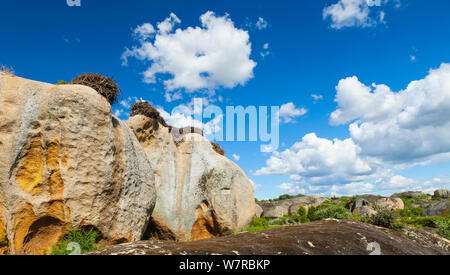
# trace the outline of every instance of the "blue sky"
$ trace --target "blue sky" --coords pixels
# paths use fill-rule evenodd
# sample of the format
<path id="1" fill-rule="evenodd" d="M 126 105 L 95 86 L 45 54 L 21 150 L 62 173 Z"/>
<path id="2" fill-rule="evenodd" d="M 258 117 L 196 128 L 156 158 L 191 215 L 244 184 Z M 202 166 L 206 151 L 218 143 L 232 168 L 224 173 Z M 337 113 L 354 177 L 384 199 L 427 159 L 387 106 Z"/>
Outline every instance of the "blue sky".
<path id="1" fill-rule="evenodd" d="M 69 81 L 80 73 L 96 72 L 114 77 L 121 87 L 123 103 L 112 107 L 122 120 L 127 120 L 127 104 L 140 97 L 169 112 L 176 106 L 189 103 L 194 97 L 201 97 L 223 108 L 228 105 L 285 106 L 285 116 L 291 115 L 291 121 L 280 125 L 280 148 L 274 153 L 261 153 L 259 142 L 220 142 L 228 155 L 243 169 L 256 185 L 256 196 L 261 199 L 296 192 L 319 195 L 370 193 L 388 194 L 409 189 L 431 190 L 440 187 L 449 187 L 450 178 L 449 145 L 446 133 L 450 133 L 450 107 L 446 100 L 450 98 L 448 68 L 441 64 L 450 62 L 450 38 L 449 1 L 387 0 L 219 1 L 117 1 L 81 0 L 81 7 L 69 7 L 64 0 L 2 1 L 0 8 L 2 18 L 0 52 L 0 63 L 12 67 L 18 76 L 46 82 Z M 215 12 L 208 17 L 210 22 L 230 27 L 229 32 L 244 35 L 234 42 L 214 44 L 214 37 L 221 37 L 223 28 L 210 29 L 208 38 L 200 39 L 195 46 L 204 49 L 202 43 L 210 43 L 219 57 L 208 58 L 210 73 L 219 75 L 210 83 L 187 89 L 196 81 L 178 82 L 177 88 L 170 91 L 163 83 L 192 69 L 192 65 L 163 45 L 156 53 L 167 59 L 176 58 L 176 72 L 155 75 L 154 83 L 145 83 L 142 73 L 159 61 L 149 59 L 149 54 L 139 57 L 136 50 L 129 55 L 127 67 L 123 63 L 123 55 L 127 50 L 140 49 L 144 37 L 137 35 L 136 28 L 147 23 L 152 25 L 154 32 L 147 30 L 145 43 L 156 45 L 155 36 L 170 38 L 175 45 L 186 45 L 186 41 L 170 36 L 177 30 L 186 33 L 188 27 L 206 30 L 199 19 L 209 11 Z M 163 34 L 157 26 L 172 14 L 172 31 Z M 239 75 L 231 69 L 255 63 L 253 68 Z M 372 83 L 385 85 L 375 92 L 370 91 Z M 168 102 L 167 93 L 179 95 L 178 99 Z M 421 80 L 420 85 L 412 86 L 403 92 L 414 80 Z M 231 58 L 220 58 L 224 54 L 230 54 Z M 251 51 L 249 55 L 244 54 L 248 46 Z M 357 80 L 348 78 L 356 75 Z"/>

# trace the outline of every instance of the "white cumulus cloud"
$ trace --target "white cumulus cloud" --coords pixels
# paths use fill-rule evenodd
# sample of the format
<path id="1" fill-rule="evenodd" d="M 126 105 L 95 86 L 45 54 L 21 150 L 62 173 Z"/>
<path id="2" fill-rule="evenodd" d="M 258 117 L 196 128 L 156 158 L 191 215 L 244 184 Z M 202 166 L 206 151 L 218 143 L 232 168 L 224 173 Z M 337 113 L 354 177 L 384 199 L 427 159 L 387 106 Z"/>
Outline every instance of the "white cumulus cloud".
<path id="1" fill-rule="evenodd" d="M 380 7 L 388 2 L 388 0 L 339 0 L 338 2 L 332 5 L 325 7 L 323 11 L 323 19 L 331 18 L 331 27 L 333 28 L 340 29 L 346 27 L 367 27 L 372 26 L 378 23 L 384 23 L 385 14 L 384 11 L 380 11 L 376 20 L 371 15 L 371 7 Z"/>
<path id="2" fill-rule="evenodd" d="M 437 69 L 431 70 L 426 78 L 411 82 L 406 89 L 399 92 L 393 92 L 387 85 L 374 85 L 370 87 L 363 84 L 355 77 L 344 79 L 340 81 L 337 87 L 336 101 L 339 109 L 332 113 L 330 120 L 332 124 L 344 124 L 352 122 L 349 127 L 351 137 L 356 144 L 361 147 L 363 154 L 396 164 L 430 161 L 435 157 L 441 157 L 450 153 L 450 64 L 443 64 Z"/>
<path id="3" fill-rule="evenodd" d="M 279 112 L 280 120 L 285 123 L 291 123 L 296 118 L 305 115 L 308 111 L 307 109 L 303 108 L 297 108 L 294 103 L 290 102 L 282 105 Z"/>
<path id="4" fill-rule="evenodd" d="M 350 138 L 344 140 L 336 139 L 331 140 L 317 137 L 314 133 L 304 136 L 302 140 L 283 152 L 275 152 L 271 154 L 264 167 L 258 170 L 254 175 L 289 175 L 291 182 L 278 186 L 283 190 L 305 190 L 311 193 L 322 195 L 339 194 L 346 195 L 368 192 L 374 190 L 385 195 L 408 190 L 420 190 L 428 193 L 438 188 L 448 188 L 450 181 L 446 179 L 434 178 L 425 182 L 398 175 L 399 171 L 412 166 L 426 164 L 436 161 L 449 161 L 450 154 L 450 64 L 442 64 L 439 68 L 431 70 L 425 78 L 411 82 L 403 91 L 393 92 L 388 86 L 374 84 L 367 86 L 360 82 L 356 76 L 342 79 L 336 87 L 336 101 L 339 107 L 330 115 L 330 123 L 337 125 L 349 124 Z"/>
<path id="5" fill-rule="evenodd" d="M 257 171 L 255 175 L 291 174 L 295 175 L 290 179 L 294 179 L 308 178 L 315 182 L 319 183 L 326 182 L 331 179 L 336 181 L 348 182 L 367 178 L 367 176 L 375 173 L 375 168 L 372 168 L 370 164 L 359 156 L 360 148 L 354 144 L 351 139 L 343 140 L 331 140 L 319 138 L 316 134 L 312 133 L 303 137 L 302 141 L 295 144 L 290 148 L 282 152 L 275 152 L 268 160 L 265 167 Z"/>
<path id="6" fill-rule="evenodd" d="M 167 93 L 175 93 L 180 90 L 184 90 L 188 92 L 207 90 L 211 91 L 220 87 L 232 88 L 238 85 L 243 85 L 253 77 L 253 70 L 257 64 L 250 59 L 251 49 L 250 37 L 247 31 L 235 27 L 233 21 L 227 16 L 216 16 L 213 12 L 209 11 L 200 16 L 201 27 L 175 28 L 181 21 L 173 12 L 169 18 L 157 24 L 156 30 L 150 23 L 146 23 L 136 28 L 133 33 L 138 37 L 139 44 L 124 52 L 122 58 L 125 65 L 130 57 L 134 57 L 150 65 L 143 74 L 145 83 L 157 83 L 159 74 L 165 76 L 164 84 Z M 180 98 L 179 94 L 176 99 Z"/>

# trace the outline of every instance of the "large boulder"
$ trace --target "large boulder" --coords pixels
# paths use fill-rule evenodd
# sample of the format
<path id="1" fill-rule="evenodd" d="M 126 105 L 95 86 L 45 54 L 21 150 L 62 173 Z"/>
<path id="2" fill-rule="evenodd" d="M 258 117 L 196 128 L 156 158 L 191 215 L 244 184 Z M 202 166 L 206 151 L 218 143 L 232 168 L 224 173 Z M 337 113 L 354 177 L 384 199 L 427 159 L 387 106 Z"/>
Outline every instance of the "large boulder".
<path id="1" fill-rule="evenodd" d="M 381 198 L 376 201 L 374 205 L 375 209 L 378 209 L 390 211 L 401 210 L 405 208 L 404 203 L 402 199 L 393 197 L 394 198 Z"/>
<path id="2" fill-rule="evenodd" d="M 263 212 L 263 210 L 259 204 L 256 204 L 255 208 L 256 216 L 256 217 L 260 218 L 262 216 Z"/>
<path id="3" fill-rule="evenodd" d="M 450 198 L 450 191 L 447 189 L 439 189 L 435 191 L 434 194 L 435 197 L 446 198 Z"/>
<path id="4" fill-rule="evenodd" d="M 369 208 L 368 207 L 370 204 L 371 203 L 367 200 L 363 198 L 357 198 L 354 203 L 353 203 L 351 207 L 351 212 L 354 214 L 358 214 L 354 212 L 356 212 L 360 213 L 361 211 L 359 210 L 363 207 Z"/>
<path id="5" fill-rule="evenodd" d="M 91 88 L 78 85 L 62 85 L 58 86 L 32 81 L 0 73 L 0 233 L 6 231 L 10 252 L 16 254 L 38 254 L 49 250 L 63 236 L 69 227 L 92 228 L 100 231 L 103 241 L 107 243 L 117 243 L 141 240 L 143 236 L 156 200 L 154 181 L 154 172 L 133 132 L 123 123 L 111 114 L 111 107 L 107 100 Z"/>
<path id="6" fill-rule="evenodd" d="M 279 205 L 270 203 L 261 203 L 260 206 L 263 210 L 262 217 L 268 218 L 271 219 L 278 219 L 283 217 L 289 214 L 289 207 L 284 207 L 283 205 Z"/>
<path id="7" fill-rule="evenodd" d="M 377 214 L 378 212 L 370 207 L 366 205 L 363 205 L 363 206 L 356 208 L 352 211 L 352 214 L 356 215 L 367 216 L 372 216 Z"/>
<path id="8" fill-rule="evenodd" d="M 157 201 L 149 227 L 148 236 L 185 241 L 196 240 L 214 237 L 237 231 L 249 225 L 254 218 L 256 212 L 253 186 L 251 182 L 240 168 L 227 158 L 215 152 L 210 142 L 198 133 L 183 132 L 183 136 L 174 141 L 170 126 L 166 127 L 153 118 L 140 114 L 131 117 L 126 124 L 133 130 L 145 151 L 151 164 L 155 169 L 155 176 L 157 195 Z"/>
<path id="9" fill-rule="evenodd" d="M 434 204 L 426 209 L 427 210 L 423 211 L 422 216 L 426 216 L 424 217 L 431 216 L 446 216 L 450 214 L 450 200 L 442 200 L 435 204 Z"/>

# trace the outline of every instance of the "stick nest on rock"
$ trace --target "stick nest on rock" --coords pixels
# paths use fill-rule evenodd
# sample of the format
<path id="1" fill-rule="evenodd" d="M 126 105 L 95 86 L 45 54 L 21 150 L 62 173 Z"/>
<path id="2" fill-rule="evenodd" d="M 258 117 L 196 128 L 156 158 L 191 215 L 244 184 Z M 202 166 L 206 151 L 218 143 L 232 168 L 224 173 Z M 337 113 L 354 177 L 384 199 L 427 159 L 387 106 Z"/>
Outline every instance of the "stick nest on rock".
<path id="1" fill-rule="evenodd" d="M 92 88 L 107 99 L 110 104 L 113 104 L 117 102 L 117 98 L 120 92 L 120 89 L 117 83 L 112 79 L 99 74 L 89 73 L 84 74 L 80 75 L 73 79 L 69 84 L 75 84 L 87 86 Z"/>
<path id="2" fill-rule="evenodd" d="M 157 121 L 162 125 L 165 127 L 169 127 L 161 116 L 158 110 L 155 109 L 152 105 L 147 102 L 138 102 L 140 103 L 135 103 L 131 106 L 131 110 L 130 117 L 138 115 L 142 115 L 148 117 Z"/>

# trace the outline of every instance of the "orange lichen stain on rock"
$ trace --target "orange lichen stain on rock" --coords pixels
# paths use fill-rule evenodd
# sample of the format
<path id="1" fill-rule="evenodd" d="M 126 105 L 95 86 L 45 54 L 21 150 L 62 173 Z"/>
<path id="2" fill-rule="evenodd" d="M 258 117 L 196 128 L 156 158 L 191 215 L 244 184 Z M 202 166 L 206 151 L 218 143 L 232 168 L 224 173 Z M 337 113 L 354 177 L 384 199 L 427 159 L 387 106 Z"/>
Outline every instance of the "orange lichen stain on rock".
<path id="1" fill-rule="evenodd" d="M 9 254 L 9 250 L 8 241 L 6 233 L 6 225 L 3 219 L 2 207 L 0 204 L 0 255 L 5 255 Z"/>
<path id="2" fill-rule="evenodd" d="M 132 236 L 133 236 L 132 232 L 129 232 L 128 236 L 118 237 L 114 237 L 109 243 L 109 245 L 116 245 L 126 243 L 130 243 L 132 240 Z"/>
<path id="3" fill-rule="evenodd" d="M 5 228 L 5 223 L 3 219 L 3 214 L 2 207 L 0 204 L 0 240 L 3 236 L 5 231 L 4 232 Z"/>
<path id="4" fill-rule="evenodd" d="M 64 135 L 60 144 L 60 152 L 61 164 L 63 167 L 67 167 L 68 161 L 68 150 L 66 146 L 64 146 L 66 139 Z"/>
<path id="5" fill-rule="evenodd" d="M 56 244 L 62 236 L 64 236 L 67 225 L 70 221 L 64 211 L 65 207 L 62 201 L 53 201 L 45 204 L 43 211 L 43 215 L 37 216 L 33 210 L 32 206 L 28 204 L 14 216 L 14 238 L 15 250 L 17 254 L 23 254 L 32 255 L 43 254 L 46 252 L 51 252 L 52 246 Z"/>
<path id="6" fill-rule="evenodd" d="M 62 201 L 52 201 L 45 204 L 44 211 L 45 215 L 55 218 L 64 222 L 65 223 L 71 223 L 70 216 L 64 211 L 68 209 L 68 207 L 66 207 Z"/>
<path id="7" fill-rule="evenodd" d="M 52 200 L 63 200 L 64 183 L 61 176 L 59 160 L 59 140 L 55 140 L 48 144 L 45 157 L 46 161 L 46 165 L 49 176 L 48 181 L 49 190 L 50 194 Z"/>
<path id="8" fill-rule="evenodd" d="M 40 188 L 42 184 L 43 177 L 44 155 L 44 149 L 43 149 L 40 136 L 36 136 L 31 138 L 29 143 L 24 149 L 25 152 L 22 156 L 19 165 L 19 167 L 16 172 L 15 179 L 16 183 L 25 191 L 35 195 L 40 192 Z"/>
<path id="9" fill-rule="evenodd" d="M 22 245 L 21 252 L 22 254 L 33 255 L 38 255 L 47 253 L 51 252 L 53 246 L 64 236 L 65 232 L 65 228 L 64 224 L 60 220 L 49 216 L 45 216 L 40 218 L 33 223 L 28 230 L 27 234 Z"/>
<path id="10" fill-rule="evenodd" d="M 220 233 L 218 229 L 213 215 L 209 209 L 208 203 L 203 202 L 197 210 L 197 220 L 194 224 L 191 231 L 191 240 L 193 241 L 218 237 Z"/>
<path id="11" fill-rule="evenodd" d="M 31 204 L 26 204 L 22 209 L 15 214 L 13 218 L 14 234 L 13 238 L 14 242 L 14 246 L 17 254 L 22 254 L 21 248 L 26 237 L 28 233 L 28 230 L 31 226 L 37 219 L 37 218 L 34 212 Z"/>

